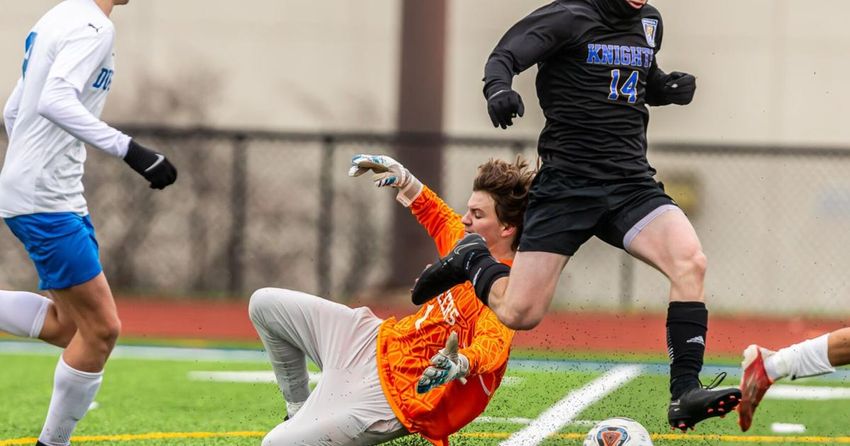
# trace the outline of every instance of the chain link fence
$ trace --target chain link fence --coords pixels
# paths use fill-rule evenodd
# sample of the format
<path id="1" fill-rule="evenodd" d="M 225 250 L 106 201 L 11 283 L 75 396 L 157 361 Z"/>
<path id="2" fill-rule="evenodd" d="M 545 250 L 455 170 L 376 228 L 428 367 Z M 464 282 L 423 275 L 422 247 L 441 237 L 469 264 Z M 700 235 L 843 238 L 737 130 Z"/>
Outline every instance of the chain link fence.
<path id="1" fill-rule="evenodd" d="M 123 293 L 179 297 L 246 298 L 254 288 L 279 286 L 320 294 L 340 301 L 381 288 L 388 280 L 393 260 L 405 255 L 404 246 L 391 246 L 392 224 L 416 224 L 414 220 L 393 223 L 394 193 L 375 189 L 368 179 L 351 179 L 346 174 L 351 156 L 359 152 L 394 154 L 399 135 L 284 133 L 125 127 L 132 135 L 166 151 L 180 170 L 177 186 L 156 193 L 121 162 L 91 149 L 84 179 L 90 209 L 101 246 L 102 261 L 113 288 Z M 669 191 L 689 213 L 710 261 L 705 293 L 714 311 L 762 314 L 848 315 L 850 249 L 850 150 L 803 148 L 664 145 L 650 147 L 650 159 Z M 582 247 L 563 274 L 554 305 L 568 309 L 609 309 L 660 310 L 667 305 L 667 283 L 661 274 L 595 239 Z M 535 141 L 431 136 L 444 149 L 442 185 L 432 185 L 454 209 L 464 210 L 477 166 L 492 157 L 511 159 L 518 153 L 535 162 Z M 8 230 L 0 231 L 0 288 L 33 289 L 38 279 L 21 245 Z M 424 265 L 436 257 L 418 259 Z M 5 148 L 5 138 L 0 134 L 0 147 Z"/>

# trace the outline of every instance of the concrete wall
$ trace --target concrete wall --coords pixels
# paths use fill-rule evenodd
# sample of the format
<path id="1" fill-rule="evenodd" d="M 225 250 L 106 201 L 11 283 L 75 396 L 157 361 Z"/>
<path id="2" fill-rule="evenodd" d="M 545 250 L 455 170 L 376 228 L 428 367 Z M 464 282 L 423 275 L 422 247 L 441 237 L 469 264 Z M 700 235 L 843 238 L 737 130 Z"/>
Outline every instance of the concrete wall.
<path id="1" fill-rule="evenodd" d="M 309 130 L 328 129 L 393 130 L 397 97 L 400 0 L 321 0 L 253 0 L 247 3 L 222 0 L 135 0 L 112 13 L 118 28 L 118 71 L 106 117 L 119 120 L 136 119 L 152 88 L 181 93 L 204 110 L 185 116 L 149 112 L 144 119 L 180 124 L 200 120 L 214 126 Z M 665 43 L 660 58 L 663 68 L 687 70 L 699 76 L 698 97 L 690 107 L 657 110 L 649 133 L 653 141 L 743 142 L 781 144 L 848 145 L 850 126 L 844 125 L 845 73 L 850 72 L 850 30 L 842 22 L 850 13 L 850 2 L 839 0 L 715 0 L 707 3 L 690 0 L 654 0 L 666 19 Z M 516 85 L 530 106 L 528 115 L 511 132 L 496 132 L 489 126 L 480 92 L 483 62 L 499 37 L 511 24 L 543 2 L 527 0 L 450 0 L 445 128 L 452 133 L 535 136 L 542 124 L 533 89 L 534 68 L 518 78 Z M 57 0 L 6 1 L 0 22 L 0 96 L 6 96 L 17 78 L 24 38 L 33 22 Z"/>
<path id="2" fill-rule="evenodd" d="M 313 131 L 324 130 L 393 131 L 396 121 L 400 0 L 337 0 L 313 1 L 135 0 L 112 14 L 118 28 L 118 69 L 105 118 L 122 122 L 139 121 L 171 125 L 200 124 L 217 127 Z M 850 29 L 842 23 L 850 13 L 850 2 L 839 0 L 713 0 L 653 0 L 665 16 L 665 41 L 658 60 L 667 71 L 682 70 L 697 74 L 699 87 L 694 104 L 653 110 L 650 138 L 652 143 L 704 143 L 734 147 L 741 144 L 850 147 L 850 130 L 844 112 L 848 97 L 845 74 L 850 72 Z M 700 183 L 700 212 L 692 218 L 711 261 L 706 292 L 720 310 L 830 313 L 835 305 L 845 309 L 850 286 L 841 276 L 850 266 L 848 228 L 850 224 L 850 164 L 846 159 L 822 159 L 657 155 L 649 156 L 663 174 L 687 173 Z M 541 3 L 527 0 L 450 0 L 445 129 L 452 134 L 535 138 L 543 119 L 536 104 L 533 67 L 514 82 L 527 103 L 527 116 L 507 132 L 491 128 L 480 93 L 483 62 L 505 29 Z M 632 260 L 598 242 L 590 242 L 571 263 L 559 289 L 558 303 L 575 307 L 617 306 L 621 291 L 620 270 Z M 5 98 L 18 75 L 24 39 L 30 27 L 56 0 L 5 1 L 0 19 L 0 94 Z M 450 204 L 463 208 L 470 184 L 465 176 L 490 153 L 477 157 L 448 154 L 446 170 L 449 179 L 445 193 Z M 638 307 L 661 309 L 665 304 L 666 282 L 658 273 L 638 264 L 635 268 L 633 293 Z"/>

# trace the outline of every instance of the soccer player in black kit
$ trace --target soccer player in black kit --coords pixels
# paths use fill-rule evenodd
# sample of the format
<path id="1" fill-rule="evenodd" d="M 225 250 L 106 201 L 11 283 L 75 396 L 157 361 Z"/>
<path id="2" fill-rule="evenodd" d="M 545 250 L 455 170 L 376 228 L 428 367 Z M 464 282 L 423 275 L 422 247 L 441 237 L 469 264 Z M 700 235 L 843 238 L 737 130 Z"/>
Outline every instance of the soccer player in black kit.
<path id="1" fill-rule="evenodd" d="M 691 103 L 696 86 L 694 75 L 660 70 L 655 57 L 662 45 L 663 25 L 659 11 L 644 0 L 558 0 L 536 10 L 508 30 L 485 63 L 484 93 L 492 123 L 505 129 L 525 110 L 519 94 L 511 88 L 512 78 L 536 63 L 539 69 L 536 81 L 538 99 L 547 121 L 537 144 L 542 165 L 532 187 L 522 237 L 512 269 L 492 258 L 482 238 L 474 233 L 459 241 L 452 252 L 424 270 L 411 292 L 417 305 L 460 282 L 471 280 L 478 296 L 509 328 L 529 330 L 538 324 L 549 308 L 560 274 L 571 256 L 593 235 L 663 272 L 671 283 L 666 327 L 671 376 L 668 420 L 671 426 L 685 431 L 706 418 L 725 415 L 735 408 L 741 396 L 739 389 L 715 389 L 716 384 L 704 387 L 697 377 L 703 366 L 708 315 L 704 302 L 704 276 L 707 262 L 698 238 L 688 218 L 653 178 L 655 171 L 646 160 L 648 106 Z"/>

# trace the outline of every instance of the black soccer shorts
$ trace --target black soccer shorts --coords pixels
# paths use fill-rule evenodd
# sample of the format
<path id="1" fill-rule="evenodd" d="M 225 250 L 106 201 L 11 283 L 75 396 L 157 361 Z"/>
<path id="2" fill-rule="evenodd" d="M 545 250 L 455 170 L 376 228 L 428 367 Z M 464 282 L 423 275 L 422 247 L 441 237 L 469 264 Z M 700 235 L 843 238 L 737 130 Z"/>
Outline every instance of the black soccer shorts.
<path id="1" fill-rule="evenodd" d="M 623 249 L 652 217 L 672 207 L 678 208 L 674 200 L 664 192 L 663 185 L 651 178 L 617 181 L 605 181 L 572 177 L 554 167 L 543 166 L 535 178 L 530 191 L 529 205 L 524 218 L 524 227 L 518 251 L 540 251 L 572 256 L 591 236 L 596 236 L 611 245 Z"/>

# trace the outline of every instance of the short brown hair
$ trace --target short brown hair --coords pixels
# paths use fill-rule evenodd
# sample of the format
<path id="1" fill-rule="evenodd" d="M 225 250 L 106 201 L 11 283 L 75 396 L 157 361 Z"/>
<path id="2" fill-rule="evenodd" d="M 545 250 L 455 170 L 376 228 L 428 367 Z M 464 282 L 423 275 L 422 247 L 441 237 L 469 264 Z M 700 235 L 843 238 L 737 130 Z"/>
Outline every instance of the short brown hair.
<path id="1" fill-rule="evenodd" d="M 531 184 L 536 172 L 529 169 L 529 163 L 519 154 L 513 164 L 500 159 L 491 159 L 487 162 L 479 166 L 477 175 L 473 184 L 473 191 L 487 192 L 493 199 L 495 203 L 495 209 L 498 220 L 502 223 L 517 228 L 516 236 L 512 244 L 512 249 L 516 250 L 518 246 L 523 227 L 524 214 L 528 203 L 528 195 Z"/>

